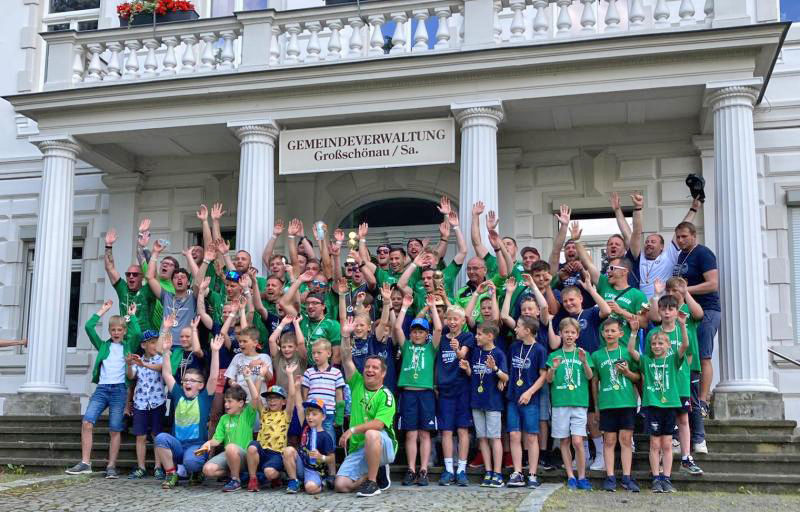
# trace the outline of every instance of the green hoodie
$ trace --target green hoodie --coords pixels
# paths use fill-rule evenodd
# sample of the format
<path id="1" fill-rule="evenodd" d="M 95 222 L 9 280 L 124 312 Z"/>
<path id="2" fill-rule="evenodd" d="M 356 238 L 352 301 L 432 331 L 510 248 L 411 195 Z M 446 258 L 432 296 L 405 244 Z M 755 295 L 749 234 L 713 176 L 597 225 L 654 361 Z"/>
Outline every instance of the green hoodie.
<path id="1" fill-rule="evenodd" d="M 87 321 L 85 328 L 92 344 L 98 350 L 98 354 L 95 360 L 92 375 L 92 382 L 96 384 L 99 382 L 101 364 L 110 354 L 111 339 L 106 340 L 102 340 L 96 331 L 96 326 L 100 319 L 99 315 L 95 314 Z M 123 352 L 125 356 L 136 351 L 141 343 L 141 331 L 138 321 L 127 322 L 127 330 L 123 342 Z"/>

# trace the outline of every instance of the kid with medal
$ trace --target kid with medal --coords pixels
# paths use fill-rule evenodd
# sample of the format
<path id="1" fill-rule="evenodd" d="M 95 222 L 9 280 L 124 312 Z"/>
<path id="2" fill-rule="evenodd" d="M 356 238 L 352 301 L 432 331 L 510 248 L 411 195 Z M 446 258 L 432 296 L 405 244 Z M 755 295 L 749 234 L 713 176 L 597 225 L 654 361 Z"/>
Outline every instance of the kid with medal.
<path id="1" fill-rule="evenodd" d="M 638 398 L 634 383 L 640 381 L 640 375 L 634 371 L 637 367 L 628 352 L 619 345 L 619 341 L 623 334 L 621 322 L 615 318 L 609 318 L 603 322 L 601 328 L 606 346 L 594 352 L 591 357 L 596 370 L 592 381 L 593 393 L 600 416 L 599 425 L 603 435 L 604 462 L 607 477 L 603 483 L 603 489 L 612 492 L 616 491 L 616 482 L 614 474 L 615 454 L 615 445 L 619 440 L 622 470 L 622 487 L 632 492 L 639 492 L 639 487 L 631 477 L 632 455 L 632 446 L 631 442 L 634 429 Z"/>
<path id="2" fill-rule="evenodd" d="M 672 435 L 675 425 L 676 413 L 680 408 L 680 399 L 678 389 L 678 374 L 689 344 L 686 326 L 687 314 L 679 310 L 677 318 L 681 338 L 681 342 L 677 349 L 671 352 L 669 336 L 663 330 L 649 337 L 650 349 L 652 356 L 639 353 L 636 348 L 638 339 L 635 335 L 639 326 L 638 319 L 634 317 L 630 320 L 631 334 L 628 344 L 628 352 L 634 361 L 639 362 L 640 371 L 643 377 L 643 388 L 642 405 L 645 409 L 646 430 L 650 438 L 649 459 L 652 477 L 652 492 L 676 492 L 670 480 L 672 465 Z M 663 476 L 659 476 L 659 460 L 663 466 Z"/>
<path id="3" fill-rule="evenodd" d="M 567 485 L 569 489 L 591 490 L 591 484 L 586 477 L 585 470 L 584 438 L 586 434 L 587 413 L 589 404 L 589 381 L 593 378 L 592 360 L 583 349 L 576 346 L 576 341 L 579 335 L 580 329 L 577 319 L 567 317 L 560 322 L 560 336 L 553 331 L 552 323 L 548 325 L 551 344 L 556 343 L 563 347 L 551 353 L 548 359 L 546 379 L 550 385 L 552 409 L 552 437 L 560 440 L 560 448 L 562 459 L 568 478 Z M 570 439 L 575 452 L 578 479 L 573 473 L 570 446 Z"/>

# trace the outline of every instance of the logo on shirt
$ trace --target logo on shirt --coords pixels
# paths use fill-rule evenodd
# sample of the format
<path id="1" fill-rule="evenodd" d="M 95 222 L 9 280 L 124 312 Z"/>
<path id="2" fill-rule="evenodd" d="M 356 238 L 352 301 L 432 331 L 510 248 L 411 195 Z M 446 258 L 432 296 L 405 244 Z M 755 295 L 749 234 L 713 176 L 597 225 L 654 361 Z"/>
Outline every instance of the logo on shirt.
<path id="1" fill-rule="evenodd" d="M 531 365 L 531 359 L 521 357 L 517 355 L 512 357 L 512 367 L 518 369 L 529 369 Z"/>

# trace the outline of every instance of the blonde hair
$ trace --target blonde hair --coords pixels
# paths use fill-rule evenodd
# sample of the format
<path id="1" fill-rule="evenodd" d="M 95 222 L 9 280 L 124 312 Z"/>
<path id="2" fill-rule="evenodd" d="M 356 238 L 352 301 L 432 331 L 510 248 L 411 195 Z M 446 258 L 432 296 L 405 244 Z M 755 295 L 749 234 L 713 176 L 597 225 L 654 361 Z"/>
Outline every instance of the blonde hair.
<path id="1" fill-rule="evenodd" d="M 316 347 L 320 347 L 328 351 L 328 352 L 332 352 L 332 346 L 329 340 L 323 338 L 319 338 L 313 343 L 312 348 L 312 349 Z"/>
<path id="2" fill-rule="evenodd" d="M 458 316 L 462 319 L 466 317 L 465 309 L 461 307 L 456 305 L 452 305 L 447 308 L 445 315 L 453 314 Z"/>
<path id="3" fill-rule="evenodd" d="M 372 321 L 368 314 L 364 313 L 358 313 L 360 314 L 356 314 L 354 318 L 363 320 L 367 323 L 368 327 L 372 325 Z"/>
<path id="4" fill-rule="evenodd" d="M 666 289 L 671 289 L 673 290 L 679 288 L 681 285 L 686 286 L 688 285 L 687 281 L 681 277 L 676 276 L 668 279 L 665 285 Z"/>
<path id="5" fill-rule="evenodd" d="M 573 327 L 580 334 L 580 325 L 578 321 L 574 318 L 570 317 L 565 317 L 567 318 L 562 319 L 559 325 L 559 329 L 562 330 L 567 326 Z"/>
<path id="6" fill-rule="evenodd" d="M 113 326 L 122 326 L 123 328 L 127 328 L 127 325 L 123 317 L 119 315 L 114 315 L 109 318 L 109 320 L 108 327 L 111 328 Z"/>
<path id="7" fill-rule="evenodd" d="M 664 332 L 662 331 L 658 331 L 652 335 L 650 343 L 652 344 L 652 341 L 658 338 L 662 338 L 668 343 L 666 344 L 670 344 L 670 339 L 668 335 Z"/>

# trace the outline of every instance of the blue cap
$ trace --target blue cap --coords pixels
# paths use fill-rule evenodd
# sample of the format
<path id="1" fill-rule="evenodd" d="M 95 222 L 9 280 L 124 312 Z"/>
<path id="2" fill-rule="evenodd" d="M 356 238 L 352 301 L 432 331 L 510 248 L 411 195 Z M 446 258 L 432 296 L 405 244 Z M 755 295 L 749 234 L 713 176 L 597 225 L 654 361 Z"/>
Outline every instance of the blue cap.
<path id="1" fill-rule="evenodd" d="M 269 398 L 269 395 L 277 395 L 285 399 L 287 398 L 287 394 L 283 387 L 277 385 L 273 385 L 268 388 L 265 392 L 260 395 L 265 398 Z"/>
<path id="2" fill-rule="evenodd" d="M 304 408 L 315 408 L 321 411 L 323 415 L 326 415 L 326 410 L 324 401 L 318 398 L 316 399 L 312 399 L 307 401 L 302 404 Z"/>
<path id="3" fill-rule="evenodd" d="M 410 327 L 409 329 L 413 329 L 414 327 L 418 327 L 423 329 L 427 331 L 430 331 L 430 325 L 428 321 L 426 319 L 422 318 L 416 318 L 411 322 Z"/>
<path id="4" fill-rule="evenodd" d="M 150 339 L 155 339 L 159 338 L 159 331 L 151 329 L 149 330 L 145 330 L 141 335 L 141 340 L 142 342 L 146 341 Z"/>

